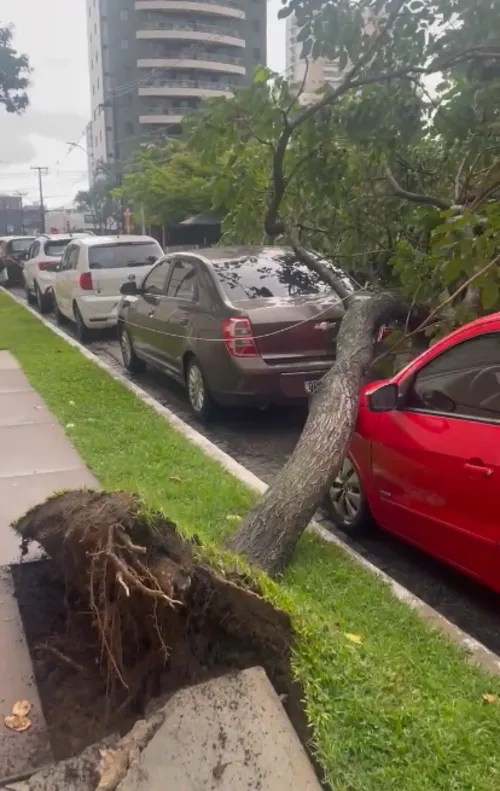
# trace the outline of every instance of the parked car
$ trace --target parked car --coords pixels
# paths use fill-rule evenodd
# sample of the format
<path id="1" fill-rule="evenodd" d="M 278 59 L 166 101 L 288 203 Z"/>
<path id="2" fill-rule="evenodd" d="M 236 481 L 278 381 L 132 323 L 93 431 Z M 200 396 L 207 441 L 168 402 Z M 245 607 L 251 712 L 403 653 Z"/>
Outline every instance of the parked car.
<path id="1" fill-rule="evenodd" d="M 500 520 L 498 511 L 500 487 L 500 312 L 466 325 L 431 347 L 390 380 L 367 386 L 362 393 L 357 425 L 346 461 L 328 497 L 329 509 L 336 524 L 351 536 L 363 532 L 375 521 L 383 529 L 393 533 L 500 592 Z"/>
<path id="2" fill-rule="evenodd" d="M 71 241 L 86 234 L 43 234 L 35 239 L 29 250 L 23 273 L 24 286 L 27 301 L 30 305 L 35 302 L 41 313 L 48 313 L 52 308 L 53 285 L 64 252 Z"/>
<path id="3" fill-rule="evenodd" d="M 32 236 L 8 236 L 0 238 L 0 282 L 4 285 L 18 285 L 23 283 L 23 270 L 25 261 L 30 247 L 35 238 Z"/>
<path id="4" fill-rule="evenodd" d="M 124 365 L 130 372 L 139 372 L 148 362 L 186 386 L 192 411 L 200 419 L 208 419 L 214 404 L 263 406 L 307 399 L 331 365 L 335 354 L 335 338 L 345 308 L 329 285 L 296 258 L 292 250 L 270 247 L 215 248 L 164 255 L 143 282 L 129 281 L 121 289 L 124 296 L 119 308 L 119 333 Z M 355 283 L 341 270 L 336 270 L 350 293 L 356 289 Z"/>
<path id="5" fill-rule="evenodd" d="M 125 281 L 134 282 L 136 277 L 143 278 L 163 252 L 161 247 L 154 238 L 146 236 L 123 235 L 106 237 L 90 236 L 72 240 L 66 249 L 55 279 L 53 288 L 55 313 L 59 321 L 70 320 L 75 323 L 77 336 L 83 342 L 90 340 L 93 329 L 100 329 L 115 326 L 117 321 L 117 309 L 120 298 L 120 288 Z"/>

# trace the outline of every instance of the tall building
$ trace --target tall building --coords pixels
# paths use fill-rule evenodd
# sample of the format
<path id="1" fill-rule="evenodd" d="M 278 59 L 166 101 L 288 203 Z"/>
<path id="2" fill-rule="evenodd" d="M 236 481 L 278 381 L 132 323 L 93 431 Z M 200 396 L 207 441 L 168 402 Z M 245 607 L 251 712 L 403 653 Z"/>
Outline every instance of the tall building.
<path id="1" fill-rule="evenodd" d="M 300 29 L 294 15 L 287 17 L 286 32 L 286 76 L 288 81 L 296 86 L 304 84 L 300 102 L 304 104 L 308 104 L 318 99 L 317 92 L 326 85 L 336 86 L 342 81 L 342 73 L 339 69 L 337 64 L 324 58 L 320 58 L 316 60 L 311 60 L 307 63 L 301 56 L 302 42 L 297 41 L 297 35 Z"/>
<path id="2" fill-rule="evenodd" d="M 230 96 L 234 88 L 250 81 L 255 65 L 266 63 L 266 0 L 87 0 L 89 62 L 92 116 L 91 125 L 90 167 L 94 168 L 101 161 L 119 170 L 141 143 L 153 140 L 158 135 L 176 135 L 184 115 L 209 97 Z"/>

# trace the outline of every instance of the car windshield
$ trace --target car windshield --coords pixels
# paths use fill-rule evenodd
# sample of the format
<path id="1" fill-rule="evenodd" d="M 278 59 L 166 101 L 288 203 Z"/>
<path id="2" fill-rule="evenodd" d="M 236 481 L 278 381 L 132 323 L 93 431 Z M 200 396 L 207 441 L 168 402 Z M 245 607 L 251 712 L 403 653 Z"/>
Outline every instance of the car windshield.
<path id="1" fill-rule="evenodd" d="M 161 252 L 157 245 L 153 242 L 144 242 L 132 243 L 128 242 L 126 243 L 121 243 L 93 246 L 89 247 L 89 263 L 90 269 L 102 269 L 125 268 L 137 266 L 145 266 L 153 264 L 160 256 Z"/>
<path id="2" fill-rule="evenodd" d="M 71 240 L 69 239 L 65 239 L 61 240 L 50 240 L 46 242 L 44 250 L 45 254 L 49 257 L 62 257 L 63 254 L 66 248 L 69 244 Z"/>
<path id="3" fill-rule="evenodd" d="M 10 241 L 10 251 L 13 253 L 22 253 L 28 251 L 33 241 L 33 238 L 23 238 Z"/>
<path id="4" fill-rule="evenodd" d="M 225 293 L 233 302 L 261 298 L 325 295 L 334 293 L 332 287 L 318 275 L 297 259 L 293 253 L 275 252 L 270 251 L 234 260 L 212 262 L 213 268 Z M 324 259 L 320 259 L 322 263 L 331 268 L 350 292 L 354 292 L 356 285 L 345 272 Z"/>

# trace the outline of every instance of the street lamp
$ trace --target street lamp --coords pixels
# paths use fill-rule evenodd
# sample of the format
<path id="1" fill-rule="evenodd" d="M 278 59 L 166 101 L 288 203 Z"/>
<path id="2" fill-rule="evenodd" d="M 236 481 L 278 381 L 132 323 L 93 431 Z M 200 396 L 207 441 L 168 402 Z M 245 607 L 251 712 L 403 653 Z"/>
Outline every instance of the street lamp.
<path id="1" fill-rule="evenodd" d="M 88 157 L 90 156 L 88 150 L 84 148 L 81 144 L 75 142 L 67 141 L 66 140 L 66 144 L 71 147 L 70 148 L 72 151 L 75 148 L 77 148 L 84 152 Z M 114 180 L 117 181 L 117 177 L 115 172 L 114 172 L 106 165 L 102 161 L 99 163 L 103 170 L 113 177 Z"/>

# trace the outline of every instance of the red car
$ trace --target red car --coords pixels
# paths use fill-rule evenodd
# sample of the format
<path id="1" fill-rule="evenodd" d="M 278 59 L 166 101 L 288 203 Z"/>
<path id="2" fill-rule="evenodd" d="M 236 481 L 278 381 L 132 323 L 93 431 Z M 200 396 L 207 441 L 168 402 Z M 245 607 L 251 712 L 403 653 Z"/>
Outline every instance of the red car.
<path id="1" fill-rule="evenodd" d="M 349 535 L 359 534 L 375 521 L 382 528 L 448 563 L 500 593 L 500 312 L 468 324 L 435 344 L 390 380 L 371 384 L 362 391 L 357 425 L 344 466 L 330 492 L 328 503 L 333 521 Z"/>

